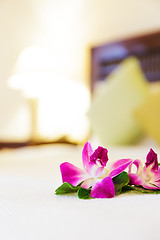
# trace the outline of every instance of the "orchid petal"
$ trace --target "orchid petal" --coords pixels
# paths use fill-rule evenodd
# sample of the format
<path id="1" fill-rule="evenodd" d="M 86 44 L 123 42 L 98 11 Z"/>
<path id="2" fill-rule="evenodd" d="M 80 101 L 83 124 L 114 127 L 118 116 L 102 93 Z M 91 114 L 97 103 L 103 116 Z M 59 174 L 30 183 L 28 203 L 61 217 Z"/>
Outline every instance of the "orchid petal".
<path id="1" fill-rule="evenodd" d="M 101 178 L 103 178 L 107 176 L 108 176 L 109 171 L 105 168 L 103 167 L 99 167 L 96 172 L 96 173 L 95 177 L 103 179 Z"/>
<path id="2" fill-rule="evenodd" d="M 90 178 L 86 180 L 82 183 L 81 187 L 83 188 L 87 188 L 87 189 L 91 187 L 95 181 L 95 179 L 94 178 Z"/>
<path id="3" fill-rule="evenodd" d="M 143 169 L 143 165 L 141 161 L 137 159 L 135 160 L 134 160 L 132 164 L 129 166 L 129 170 L 128 173 L 131 173 L 131 169 L 133 164 L 137 167 L 137 173 L 138 173 Z"/>
<path id="4" fill-rule="evenodd" d="M 135 175 L 134 173 L 129 173 L 130 183 L 128 184 L 133 185 L 138 185 L 142 186 L 147 189 L 151 189 L 153 190 L 160 189 L 160 171 L 155 171 L 149 167 L 147 167 L 146 164 L 138 174 L 138 171 Z"/>
<path id="5" fill-rule="evenodd" d="M 158 170 L 158 162 L 157 155 L 151 148 L 150 151 L 147 156 L 146 159 L 146 164 L 145 162 L 146 167 L 150 167 L 152 169 L 156 171 Z"/>
<path id="6" fill-rule="evenodd" d="M 155 182 L 160 181 L 160 168 L 158 171 L 154 172 L 154 174 L 152 178 Z M 151 171 L 152 173 L 152 170 Z"/>
<path id="7" fill-rule="evenodd" d="M 144 181 L 143 177 L 142 179 L 139 175 L 132 173 L 127 174 L 129 175 L 130 182 L 128 183 L 131 185 L 143 186 L 145 181 Z"/>
<path id="8" fill-rule="evenodd" d="M 160 187 L 160 171 L 154 171 L 152 168 L 149 172 L 148 176 L 150 176 L 149 187 L 152 187 L 152 189 L 159 189 Z M 148 169 L 148 167 L 146 167 L 146 172 Z M 144 168 L 145 170 L 145 167 Z"/>
<path id="9" fill-rule="evenodd" d="M 115 190 L 113 182 L 111 177 L 107 177 L 100 181 L 97 181 L 93 186 L 91 192 L 91 197 L 98 198 L 111 198 L 115 196 Z"/>
<path id="10" fill-rule="evenodd" d="M 155 181 L 151 184 L 155 184 L 153 185 L 157 186 L 157 189 L 160 189 L 160 180 L 156 181 Z"/>
<path id="11" fill-rule="evenodd" d="M 92 156 L 93 151 L 92 147 L 90 143 L 91 142 L 86 142 L 83 149 L 82 154 L 82 158 L 84 169 L 87 163 L 89 163 L 90 159 L 91 154 Z"/>
<path id="12" fill-rule="evenodd" d="M 117 161 L 112 165 L 111 170 L 109 174 L 109 176 L 113 178 L 114 177 L 118 175 L 126 169 L 133 161 L 130 159 L 121 159 Z"/>
<path id="13" fill-rule="evenodd" d="M 67 182 L 73 185 L 73 186 L 77 186 L 80 183 L 85 180 L 85 172 L 79 168 L 70 163 L 66 162 L 60 165 L 60 169 L 62 177 L 62 181 L 65 182 Z"/>
<path id="14" fill-rule="evenodd" d="M 152 189 L 153 190 L 160 189 L 160 187 L 158 186 L 159 185 L 153 182 L 144 182 L 143 187 L 147 189 Z"/>
<path id="15" fill-rule="evenodd" d="M 95 177 L 96 175 L 97 169 L 99 168 L 98 165 L 91 162 L 90 162 L 86 164 L 85 169 L 86 171 L 90 177 Z"/>
<path id="16" fill-rule="evenodd" d="M 101 164 L 100 165 L 103 167 L 107 165 L 106 164 L 108 161 L 108 151 L 107 149 L 100 146 L 99 146 L 90 157 L 90 161 L 96 164 L 97 162 Z"/>

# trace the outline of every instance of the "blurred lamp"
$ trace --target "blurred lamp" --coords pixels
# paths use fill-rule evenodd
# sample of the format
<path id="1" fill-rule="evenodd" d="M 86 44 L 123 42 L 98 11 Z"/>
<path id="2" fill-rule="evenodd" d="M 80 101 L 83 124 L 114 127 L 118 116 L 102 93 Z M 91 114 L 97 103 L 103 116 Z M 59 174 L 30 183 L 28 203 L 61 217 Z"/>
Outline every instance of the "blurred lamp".
<path id="1" fill-rule="evenodd" d="M 89 91 L 83 84 L 67 79 L 67 77 L 63 76 L 58 69 L 57 62 L 50 53 L 36 46 L 37 47 L 30 47 L 24 50 L 17 61 L 13 75 L 10 78 L 8 82 L 10 87 L 14 89 L 19 89 L 23 92 L 24 96 L 28 98 L 30 105 L 32 121 L 32 132 L 31 141 L 42 142 L 59 141 L 59 139 L 64 139 L 69 142 L 80 143 L 84 142 L 88 135 L 89 125 L 86 115 L 90 102 L 90 96 Z"/>

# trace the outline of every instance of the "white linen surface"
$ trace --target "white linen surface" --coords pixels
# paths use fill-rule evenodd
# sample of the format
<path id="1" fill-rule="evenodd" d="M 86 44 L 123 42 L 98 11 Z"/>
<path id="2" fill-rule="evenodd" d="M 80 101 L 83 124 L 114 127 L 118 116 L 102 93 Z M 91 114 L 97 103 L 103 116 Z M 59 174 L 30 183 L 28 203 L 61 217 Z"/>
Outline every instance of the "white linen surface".
<path id="1" fill-rule="evenodd" d="M 102 199 L 82 200 L 78 199 L 76 195 L 70 196 L 58 196 L 54 194 L 55 189 L 61 185 L 61 177 L 59 169 L 60 162 L 68 161 L 81 167 L 81 153 L 82 149 L 80 147 L 64 145 L 48 145 L 50 146 L 31 147 L 14 150 L 6 150 L 0 151 L 0 239 L 5 240 L 42 240 L 65 239 L 69 240 L 90 239 L 124 239 L 134 239 L 160 240 L 160 195 L 140 194 L 126 194 L 120 195 L 112 199 Z M 140 158 L 144 160 L 149 149 L 148 147 L 126 147 L 124 148 L 109 148 L 109 158 L 115 160 L 123 157 Z M 153 149 L 160 155 L 160 148 Z"/>

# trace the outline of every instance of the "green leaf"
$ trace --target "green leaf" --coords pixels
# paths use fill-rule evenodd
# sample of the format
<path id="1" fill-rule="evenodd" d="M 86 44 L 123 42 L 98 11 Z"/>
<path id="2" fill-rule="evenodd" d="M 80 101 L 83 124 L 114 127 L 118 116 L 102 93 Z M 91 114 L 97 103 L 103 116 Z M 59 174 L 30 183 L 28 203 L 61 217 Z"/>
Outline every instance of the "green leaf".
<path id="1" fill-rule="evenodd" d="M 160 194 L 160 190 L 154 190 L 146 189 L 142 187 L 138 186 L 134 186 L 126 185 L 128 186 L 124 186 L 122 190 L 122 192 L 126 192 L 130 191 L 142 193 L 155 194 Z"/>
<path id="2" fill-rule="evenodd" d="M 80 186 L 75 187 L 67 182 L 64 182 L 62 185 L 55 190 L 55 194 L 59 195 L 60 194 L 64 194 L 77 192 Z"/>
<path id="3" fill-rule="evenodd" d="M 115 189 L 115 193 L 118 194 L 122 191 L 122 187 L 123 187 L 129 183 L 129 177 L 127 173 L 125 172 L 123 172 L 121 173 L 112 179 L 114 184 Z"/>
<path id="4" fill-rule="evenodd" d="M 91 198 L 90 193 L 91 193 L 91 189 L 87 189 L 80 187 L 78 191 L 78 197 L 81 199 L 90 199 Z"/>
<path id="5" fill-rule="evenodd" d="M 158 163 L 158 166 L 160 166 L 160 163 Z"/>

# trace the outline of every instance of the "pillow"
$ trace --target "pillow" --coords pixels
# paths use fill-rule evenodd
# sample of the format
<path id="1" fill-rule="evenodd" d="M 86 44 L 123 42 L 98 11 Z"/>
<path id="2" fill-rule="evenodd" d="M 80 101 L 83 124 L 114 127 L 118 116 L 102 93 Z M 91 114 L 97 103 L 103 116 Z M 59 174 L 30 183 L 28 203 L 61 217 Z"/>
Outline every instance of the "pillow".
<path id="1" fill-rule="evenodd" d="M 159 144 L 160 144 L 160 87 L 156 86 L 157 88 L 156 93 L 155 91 L 151 92 L 148 99 L 142 104 L 139 107 L 136 111 L 136 115 L 135 115 L 138 121 L 145 133 L 153 139 Z"/>
<path id="2" fill-rule="evenodd" d="M 145 78 L 140 67 L 138 60 L 134 57 L 130 57 L 122 62 L 107 78 L 99 90 L 94 93 L 92 101 L 90 108 L 88 112 L 88 116 L 91 124 L 91 128 L 94 135 L 99 138 L 100 142 L 105 146 L 110 145 L 121 145 L 133 143 L 139 139 L 142 133 L 141 128 L 137 120 L 134 115 L 135 110 L 145 101 L 149 94 L 149 84 Z"/>

